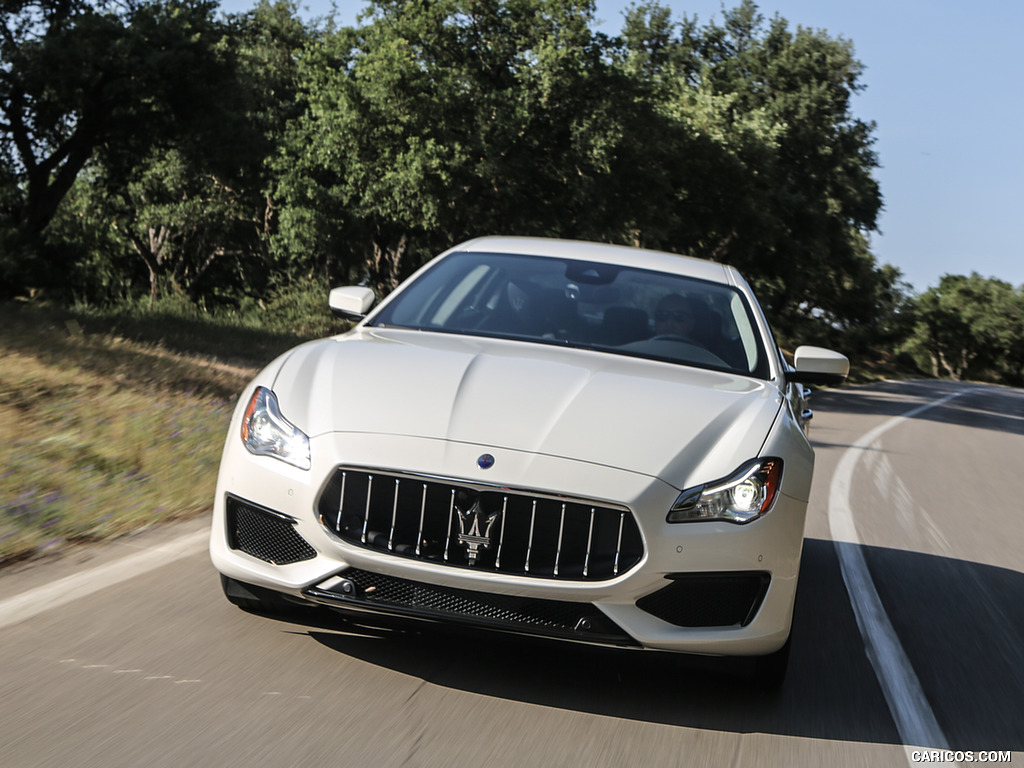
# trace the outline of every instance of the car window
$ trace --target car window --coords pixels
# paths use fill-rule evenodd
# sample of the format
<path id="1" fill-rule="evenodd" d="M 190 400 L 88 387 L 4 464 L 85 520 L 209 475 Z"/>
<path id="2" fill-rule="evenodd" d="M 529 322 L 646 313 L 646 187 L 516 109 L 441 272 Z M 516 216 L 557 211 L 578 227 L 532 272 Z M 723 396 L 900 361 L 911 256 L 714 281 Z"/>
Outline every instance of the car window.
<path id="1" fill-rule="evenodd" d="M 371 320 L 368 325 L 506 338 L 584 348 L 767 378 L 768 366 L 761 338 L 745 297 L 733 287 L 678 275 L 623 266 L 535 256 L 460 252 L 441 260 L 391 299 Z"/>

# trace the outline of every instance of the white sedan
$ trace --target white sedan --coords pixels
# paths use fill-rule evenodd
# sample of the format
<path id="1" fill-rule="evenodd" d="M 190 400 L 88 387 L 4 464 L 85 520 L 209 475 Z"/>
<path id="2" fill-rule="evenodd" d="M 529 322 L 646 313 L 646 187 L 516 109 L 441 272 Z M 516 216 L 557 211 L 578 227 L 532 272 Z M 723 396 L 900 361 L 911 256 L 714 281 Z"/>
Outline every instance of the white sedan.
<path id="1" fill-rule="evenodd" d="M 230 601 L 252 610 L 274 610 L 286 601 L 327 606 L 369 624 L 385 621 L 439 622 L 592 644 L 697 654 L 756 657 L 755 670 L 767 682 L 780 682 L 785 671 L 814 455 L 803 431 L 805 383 L 838 383 L 849 371 L 846 357 L 817 347 L 798 347 L 792 367 L 783 359 L 748 283 L 730 266 L 667 253 L 572 241 L 487 237 L 456 246 L 427 264 L 371 312 L 375 296 L 367 287 L 334 288 L 329 299 L 334 312 L 359 320 L 348 333 L 298 346 L 269 364 L 243 392 L 228 433 L 216 493 L 210 551 Z"/>

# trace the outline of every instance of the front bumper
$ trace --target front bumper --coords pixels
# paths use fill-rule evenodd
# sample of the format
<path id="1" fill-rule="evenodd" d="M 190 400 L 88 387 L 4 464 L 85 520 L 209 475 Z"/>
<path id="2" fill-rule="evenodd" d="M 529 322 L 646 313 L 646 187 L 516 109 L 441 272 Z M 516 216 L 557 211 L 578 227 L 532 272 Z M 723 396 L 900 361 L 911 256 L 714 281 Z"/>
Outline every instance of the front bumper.
<path id="1" fill-rule="evenodd" d="M 457 623 L 589 643 L 717 655 L 762 655 L 780 649 L 790 632 L 806 504 L 781 493 L 771 513 L 746 527 L 717 522 L 668 525 L 664 517 L 678 490 L 654 478 L 617 469 L 495 448 L 407 437 L 334 434 L 314 439 L 314 468 L 302 472 L 271 458 L 254 456 L 229 440 L 224 454 L 216 497 L 210 551 L 215 567 L 228 577 L 351 613 Z M 345 539 L 322 520 L 321 501 L 339 466 L 390 467 L 451 483 L 524 489 L 627 511 L 636 521 L 640 549 L 633 565 L 595 579 L 570 574 L 505 572 L 429 559 Z M 494 468 L 479 470 L 475 461 L 484 451 L 495 455 Z"/>

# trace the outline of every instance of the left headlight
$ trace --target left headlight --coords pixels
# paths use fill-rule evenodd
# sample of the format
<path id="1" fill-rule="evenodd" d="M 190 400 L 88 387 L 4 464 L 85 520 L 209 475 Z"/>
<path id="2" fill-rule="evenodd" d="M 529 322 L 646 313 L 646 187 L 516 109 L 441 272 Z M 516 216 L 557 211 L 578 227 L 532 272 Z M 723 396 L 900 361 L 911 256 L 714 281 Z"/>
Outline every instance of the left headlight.
<path id="1" fill-rule="evenodd" d="M 748 461 L 727 478 L 685 490 L 679 496 L 668 514 L 667 521 L 673 523 L 716 520 L 744 524 L 763 516 L 771 510 L 781 479 L 783 461 L 779 458 L 770 457 Z"/>
<path id="2" fill-rule="evenodd" d="M 281 415 L 277 397 L 271 390 L 264 387 L 258 387 L 250 399 L 242 421 L 241 438 L 247 449 L 253 454 L 272 456 L 304 470 L 310 469 L 311 465 L 309 437 Z"/>

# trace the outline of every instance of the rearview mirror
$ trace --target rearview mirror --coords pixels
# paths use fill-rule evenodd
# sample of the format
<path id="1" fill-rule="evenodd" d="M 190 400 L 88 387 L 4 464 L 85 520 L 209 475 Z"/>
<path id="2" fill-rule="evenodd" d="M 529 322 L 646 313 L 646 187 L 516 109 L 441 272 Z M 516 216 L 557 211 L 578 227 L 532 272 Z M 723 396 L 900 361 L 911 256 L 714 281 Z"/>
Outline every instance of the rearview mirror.
<path id="1" fill-rule="evenodd" d="M 786 376 L 787 381 L 810 384 L 828 385 L 841 383 L 849 375 L 849 361 L 847 357 L 835 351 L 823 348 L 811 346 L 799 346 L 794 353 L 794 370 L 787 371 Z"/>
<path id="2" fill-rule="evenodd" d="M 375 296 L 372 290 L 364 286 L 346 286 L 332 289 L 329 294 L 329 305 L 332 312 L 337 316 L 356 321 L 363 319 L 374 303 Z"/>

